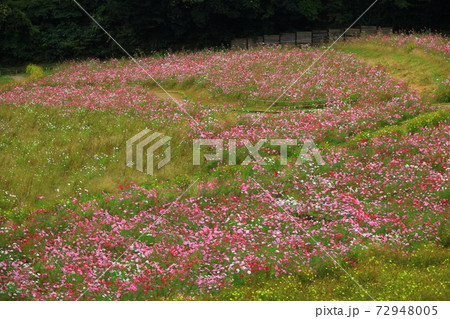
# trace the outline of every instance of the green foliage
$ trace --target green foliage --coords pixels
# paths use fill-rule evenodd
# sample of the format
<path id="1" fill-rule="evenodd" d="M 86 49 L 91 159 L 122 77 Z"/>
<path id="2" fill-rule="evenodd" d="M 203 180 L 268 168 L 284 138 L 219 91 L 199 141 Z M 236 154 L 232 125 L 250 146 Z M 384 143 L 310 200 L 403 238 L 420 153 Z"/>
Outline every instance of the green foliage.
<path id="1" fill-rule="evenodd" d="M 30 79 L 35 79 L 40 78 L 44 76 L 44 70 L 40 66 L 33 64 L 29 64 L 26 68 L 26 72 L 28 75 Z"/>
<path id="2" fill-rule="evenodd" d="M 148 54 L 156 50 L 179 49 L 218 46 L 228 43 L 233 37 L 246 36 L 256 36 L 264 34 L 319 28 L 347 26 L 369 6 L 371 1 L 367 0 L 361 1 L 332 0 L 323 2 L 312 0 L 178 0 L 164 1 L 112 0 L 108 1 L 93 0 L 78 2 L 130 53 Z M 31 62 L 51 62 L 74 58 L 123 56 L 124 54 L 73 1 L 47 0 L 3 0 L 0 6 L 0 64 L 25 64 Z M 443 15 L 447 10 L 449 1 L 445 0 L 428 1 L 410 0 L 381 1 L 361 20 L 361 24 L 382 25 L 395 25 L 400 28 L 411 28 L 415 26 L 427 26 L 434 29 L 450 29 L 449 22 Z"/>

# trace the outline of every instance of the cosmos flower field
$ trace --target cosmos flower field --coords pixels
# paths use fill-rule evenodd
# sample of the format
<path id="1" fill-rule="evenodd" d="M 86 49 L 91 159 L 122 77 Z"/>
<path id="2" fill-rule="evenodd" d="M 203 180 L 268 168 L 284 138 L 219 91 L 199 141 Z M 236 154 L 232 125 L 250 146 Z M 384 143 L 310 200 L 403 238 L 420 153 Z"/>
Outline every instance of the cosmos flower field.
<path id="1" fill-rule="evenodd" d="M 138 59 L 140 66 L 127 59 L 104 61 L 92 60 L 66 63 L 44 77 L 7 86 L 0 90 L 0 108 L 55 109 L 61 117 L 70 118 L 82 110 L 95 114 L 117 114 L 144 123 L 148 129 L 183 136 L 179 142 L 183 150 L 189 151 L 189 141 L 195 138 L 218 138 L 236 141 L 285 138 L 314 141 L 323 156 L 324 165 L 311 160 L 295 166 L 296 151 L 292 152 L 288 166 L 281 165 L 279 149 L 267 146 L 260 149 L 266 156 L 265 163 L 254 161 L 247 165 L 229 165 L 226 160 L 194 169 L 187 167 L 183 177 L 150 176 L 145 184 L 124 176 L 114 192 L 90 193 L 80 189 L 36 207 L 21 199 L 0 211 L 0 298 L 10 300 L 130 300 L 193 299 L 203 295 L 213 296 L 223 289 L 315 271 L 324 265 L 333 264 L 349 271 L 360 267 L 357 254 L 375 248 L 408 256 L 426 245 L 437 245 L 443 249 L 448 246 L 449 182 L 449 109 L 425 99 L 405 82 L 394 78 L 380 66 L 370 66 L 353 55 L 330 49 L 318 62 L 324 48 L 261 47 L 245 51 L 226 50 L 171 54 Z M 430 35 L 396 35 L 392 37 L 379 37 L 380 44 L 392 43 L 407 47 L 411 42 L 444 58 L 449 59 L 448 38 Z M 170 91 L 186 92 L 179 105 L 158 95 L 150 75 Z M 125 165 L 125 141 L 140 130 L 126 132 L 114 148 L 119 162 Z M 8 140 L 2 137 L 0 149 L 8 148 Z M 5 132 L 9 129 L 5 119 L 0 124 Z M 194 89 L 204 92 L 203 96 L 190 94 Z M 45 174 L 67 174 L 63 169 Z M 0 183 L 7 180 L 8 172 L 4 171 Z M 105 173 L 111 163 L 104 161 Z M 371 298 L 363 291 L 361 299 Z M 174 158 L 172 165 L 183 165 Z M 63 132 L 57 128 L 51 134 Z"/>

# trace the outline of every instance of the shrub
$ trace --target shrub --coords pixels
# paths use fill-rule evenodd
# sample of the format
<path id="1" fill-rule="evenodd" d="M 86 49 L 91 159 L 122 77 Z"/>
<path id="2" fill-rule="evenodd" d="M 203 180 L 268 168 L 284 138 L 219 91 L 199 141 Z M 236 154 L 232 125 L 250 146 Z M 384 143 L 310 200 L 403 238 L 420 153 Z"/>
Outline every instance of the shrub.
<path id="1" fill-rule="evenodd" d="M 40 66 L 33 64 L 29 64 L 26 68 L 26 72 L 29 76 L 30 79 L 35 79 L 40 78 L 44 76 L 44 70 Z"/>

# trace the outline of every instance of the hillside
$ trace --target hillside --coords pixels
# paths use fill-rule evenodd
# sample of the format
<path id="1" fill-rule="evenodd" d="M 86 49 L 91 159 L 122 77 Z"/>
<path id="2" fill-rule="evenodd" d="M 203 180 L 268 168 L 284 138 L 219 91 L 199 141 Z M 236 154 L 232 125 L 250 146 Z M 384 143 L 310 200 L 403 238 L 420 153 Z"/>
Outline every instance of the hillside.
<path id="1" fill-rule="evenodd" d="M 0 85 L 0 299 L 9 300 L 325 300 L 448 300 L 450 230 L 447 222 L 449 209 L 449 54 L 449 39 L 439 35 L 413 34 L 364 38 L 342 43 L 319 59 L 325 48 L 265 47 L 248 50 L 210 50 L 153 56 L 136 60 L 89 60 L 56 65 L 50 73 Z M 171 161 L 151 176 L 126 165 L 126 141 L 145 129 L 171 137 Z M 223 143 L 223 160 L 193 162 L 194 139 L 220 139 Z M 289 148 L 285 165 L 280 146 L 274 140 L 295 139 Z M 260 156 L 246 165 L 249 144 L 258 146 Z M 323 161 L 318 161 L 317 153 L 301 153 L 312 140 Z M 237 147 L 236 165 L 232 162 L 232 140 Z M 161 152 L 155 154 L 158 160 L 164 156 Z M 169 92 L 164 92 L 153 79 Z"/>

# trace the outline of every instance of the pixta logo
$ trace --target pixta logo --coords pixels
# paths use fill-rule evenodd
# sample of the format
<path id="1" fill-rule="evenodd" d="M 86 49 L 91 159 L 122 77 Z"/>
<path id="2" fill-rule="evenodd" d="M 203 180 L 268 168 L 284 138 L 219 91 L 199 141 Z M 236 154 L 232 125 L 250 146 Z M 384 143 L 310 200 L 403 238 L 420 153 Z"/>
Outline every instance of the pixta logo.
<path id="1" fill-rule="evenodd" d="M 297 149 L 301 148 L 298 154 L 295 158 L 295 165 L 300 165 L 306 162 L 315 160 L 317 164 L 321 165 L 325 164 L 320 152 L 313 140 L 308 139 L 303 141 L 299 141 L 295 139 L 262 139 L 253 143 L 248 140 L 239 141 L 232 139 L 226 143 L 221 139 L 194 139 L 192 145 L 193 165 L 197 166 L 209 161 L 224 161 L 224 150 L 227 150 L 228 157 L 226 161 L 228 165 L 248 165 L 252 163 L 258 163 L 262 165 L 266 165 L 266 159 L 259 153 L 261 148 L 265 146 L 278 147 L 280 156 L 280 165 L 288 165 L 289 160 L 288 153 L 288 148 L 293 147 Z M 135 166 L 138 171 L 144 172 L 144 165 L 146 162 L 145 172 L 150 175 L 154 175 L 155 160 L 159 160 L 156 166 L 159 170 L 171 161 L 171 151 L 170 142 L 172 138 L 156 132 L 152 134 L 150 130 L 145 129 L 128 140 L 126 144 L 126 156 L 127 166 L 131 167 Z M 243 161 L 238 164 L 237 157 L 237 151 L 238 145 L 244 148 L 247 155 Z M 202 147 L 209 149 L 202 152 Z M 164 147 L 163 151 L 159 150 Z"/>
<path id="2" fill-rule="evenodd" d="M 165 148 L 162 155 L 163 157 L 157 164 L 157 168 L 160 169 L 166 165 L 171 161 L 171 148 L 170 144 L 171 138 L 155 131 L 152 135 L 150 129 L 145 129 L 129 139 L 126 143 L 126 156 L 127 166 L 131 167 L 135 166 L 138 171 L 144 172 L 144 162 L 146 162 L 145 174 L 154 175 L 154 166 L 155 158 L 159 158 L 161 156 L 155 156 L 156 151 L 163 147 Z M 137 158 L 135 162 L 133 162 L 133 157 Z M 134 148 L 136 152 L 133 152 Z"/>
<path id="3" fill-rule="evenodd" d="M 318 148 L 312 140 L 308 139 L 302 142 L 295 139 L 270 139 L 272 140 L 262 139 L 258 140 L 254 144 L 248 140 L 242 140 L 242 143 L 245 147 L 248 155 L 241 163 L 237 163 L 237 140 L 229 140 L 226 147 L 222 139 L 196 139 L 193 143 L 193 165 L 201 165 L 202 160 L 202 146 L 214 149 L 214 153 L 203 154 L 204 161 L 223 161 L 224 157 L 224 150 L 227 149 L 229 165 L 247 165 L 253 162 L 263 165 L 267 165 L 266 160 L 259 152 L 262 147 L 267 145 L 272 146 L 279 147 L 280 161 L 280 165 L 288 165 L 288 148 L 302 146 L 301 150 L 296 158 L 295 165 L 300 165 L 308 161 L 313 161 L 313 158 L 320 165 L 324 165 L 325 163 Z"/>

